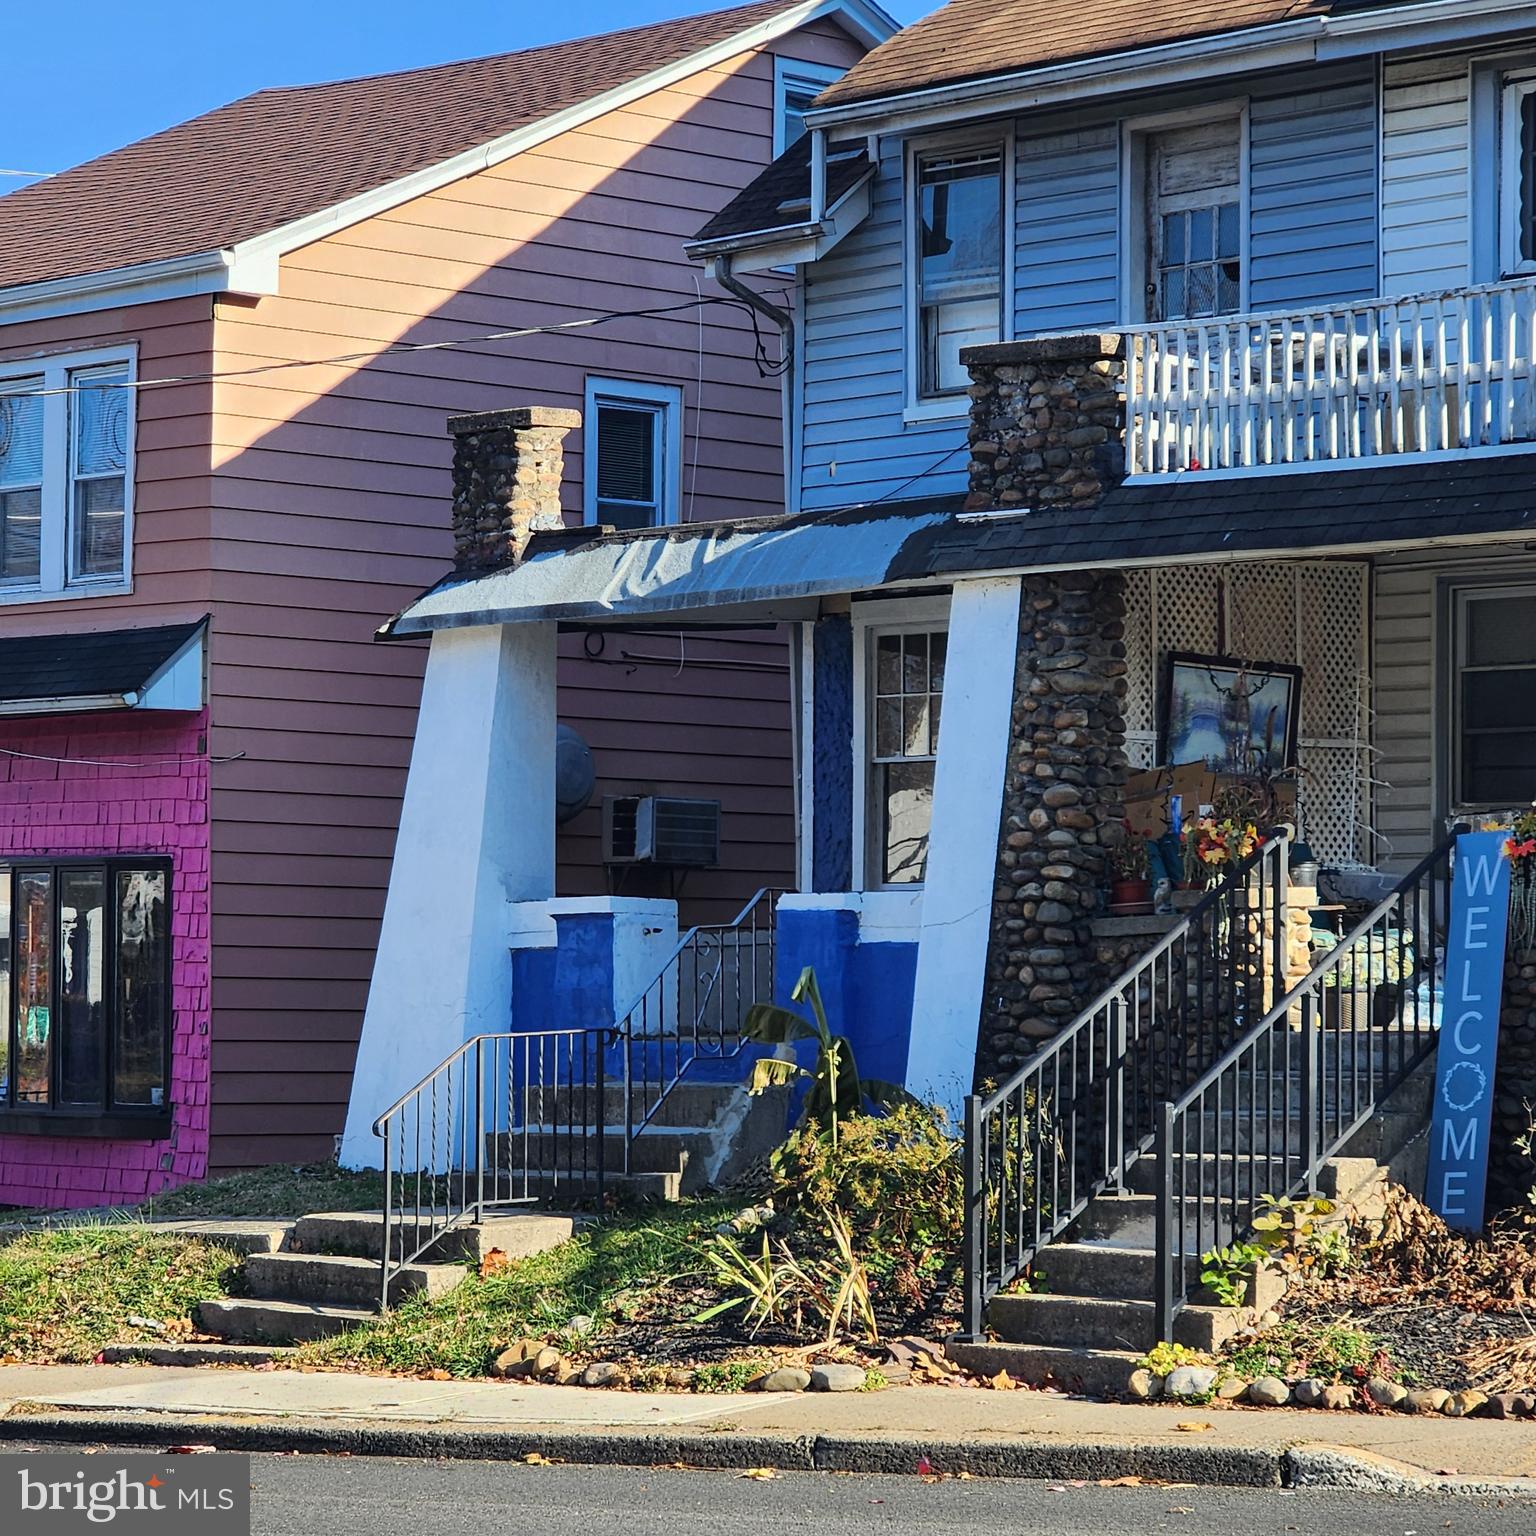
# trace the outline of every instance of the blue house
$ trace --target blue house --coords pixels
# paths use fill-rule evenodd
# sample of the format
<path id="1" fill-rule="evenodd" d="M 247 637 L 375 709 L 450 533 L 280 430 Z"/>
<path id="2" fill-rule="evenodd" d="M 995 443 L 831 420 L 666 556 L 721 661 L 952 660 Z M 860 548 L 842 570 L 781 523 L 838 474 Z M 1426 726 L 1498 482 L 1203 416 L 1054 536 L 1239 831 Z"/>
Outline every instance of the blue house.
<path id="1" fill-rule="evenodd" d="M 1220 0 L 1195 12 L 1116 1 L 955 0 L 873 51 L 816 99 L 805 136 L 700 231 L 689 252 L 781 342 L 793 499 L 781 518 L 580 536 L 532 533 L 503 570 L 451 577 L 394 620 L 391 636 L 431 636 L 426 699 L 407 801 L 440 878 L 504 885 L 548 815 L 554 765 L 516 751 L 528 721 L 554 720 L 546 661 L 557 627 L 787 625 L 795 643 L 799 887 L 751 909 L 752 931 L 678 936 L 646 981 L 580 1026 L 617 1029 L 626 1099 L 654 1069 L 641 1120 L 664 1125 L 667 1084 L 740 1064 L 740 999 L 767 994 L 765 955 L 781 996 L 807 963 L 869 1074 L 901 1080 L 963 1119 L 972 1203 L 971 1326 L 1005 1336 L 976 1356 L 1032 1379 L 1111 1380 L 1159 1336 L 1210 1344 L 1230 1322 L 1190 1297 L 1201 1253 L 1246 1231 L 1260 1194 L 1319 1189 L 1367 1203 L 1425 1126 L 1453 827 L 1512 815 L 1536 799 L 1536 26 L 1514 3 Z M 1173 881 L 1185 872 L 1161 835 L 1209 812 L 1216 843 L 1194 836 L 1196 885 L 1151 912 L 1109 913 L 1108 888 L 1140 865 L 1144 832 Z M 461 752 L 489 754 L 525 812 L 511 827 L 494 784 L 480 806 L 431 802 Z M 397 996 L 430 957 L 387 918 L 375 986 Z M 1498 1095 L 1517 1103 L 1536 1073 L 1524 1010 L 1503 1043 Z M 520 1028 L 516 990 L 460 1012 L 467 1032 Z M 613 911 L 607 976 L 629 968 L 649 923 Z M 1223 820 L 1254 821 L 1265 841 L 1219 865 Z M 473 943 L 505 948 L 506 931 L 458 937 L 452 975 L 474 975 Z M 796 273 L 793 308 L 762 296 L 752 275 Z M 511 412 L 490 452 L 516 455 L 521 429 Z M 1038 1263 L 1051 1295 L 1005 1293 Z M 415 881 L 406 829 L 394 879 Z M 1523 1128 L 1494 1113 L 1499 1145 Z"/>

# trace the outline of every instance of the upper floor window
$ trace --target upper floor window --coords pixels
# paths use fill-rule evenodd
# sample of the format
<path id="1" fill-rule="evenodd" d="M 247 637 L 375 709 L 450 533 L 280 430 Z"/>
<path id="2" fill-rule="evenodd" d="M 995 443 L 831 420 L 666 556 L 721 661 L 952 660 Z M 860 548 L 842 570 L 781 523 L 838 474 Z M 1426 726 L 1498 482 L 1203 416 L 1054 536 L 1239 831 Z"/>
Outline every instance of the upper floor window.
<path id="1" fill-rule="evenodd" d="M 1236 313 L 1242 306 L 1242 213 L 1240 165 L 1241 121 L 1236 117 L 1149 133 L 1145 140 L 1147 239 L 1147 319 L 1154 321 L 1175 321 Z"/>
<path id="2" fill-rule="evenodd" d="M 1453 798 L 1456 807 L 1516 808 L 1536 802 L 1536 586 L 1465 589 L 1456 592 L 1453 615 L 1455 754 Z"/>
<path id="3" fill-rule="evenodd" d="M 799 60 L 775 58 L 775 96 L 774 151 L 775 158 L 805 135 L 806 129 L 804 117 L 817 96 L 829 85 L 841 77 L 842 70 Z"/>
<path id="4" fill-rule="evenodd" d="M 1505 276 L 1536 271 L 1536 75 L 1505 77 L 1501 106 L 1501 190 L 1500 207 L 1502 267 Z"/>
<path id="5" fill-rule="evenodd" d="M 124 1122 L 166 1114 L 171 1025 L 170 868 L 163 860 L 87 860 L 20 861 L 0 866 L 0 1128 L 8 1115 L 68 1117 L 69 1124 L 106 1118 Z"/>
<path id="6" fill-rule="evenodd" d="M 971 382 L 958 357 L 962 347 L 998 341 L 1001 332 L 1003 245 L 1001 149 L 994 147 L 919 156 L 916 164 L 917 350 L 918 396 L 925 400 L 961 393 Z"/>
<path id="7" fill-rule="evenodd" d="M 941 626 L 875 630 L 872 639 L 869 787 L 871 879 L 878 887 L 920 884 L 924 881 L 932 815 L 935 770 L 948 638 Z"/>
<path id="8" fill-rule="evenodd" d="M 0 603 L 122 585 L 128 580 L 132 477 L 133 394 L 131 357 L 95 355 L 0 366 Z"/>
<path id="9" fill-rule="evenodd" d="M 671 386 L 591 377 L 587 378 L 584 449 L 584 501 L 586 522 L 628 529 L 650 527 L 678 521 L 679 514 L 683 400 L 681 389 Z"/>

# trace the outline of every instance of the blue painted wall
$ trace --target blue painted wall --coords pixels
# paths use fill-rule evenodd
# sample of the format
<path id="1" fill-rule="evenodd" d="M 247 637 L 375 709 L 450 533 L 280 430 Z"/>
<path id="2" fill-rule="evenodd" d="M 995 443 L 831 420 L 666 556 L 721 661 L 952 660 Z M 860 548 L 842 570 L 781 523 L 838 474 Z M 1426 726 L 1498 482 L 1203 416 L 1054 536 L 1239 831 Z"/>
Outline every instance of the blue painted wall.
<path id="1" fill-rule="evenodd" d="M 804 966 L 813 966 L 832 1032 L 849 1038 L 861 1076 L 904 1084 L 907 1074 L 917 956 L 917 943 L 859 943 L 858 913 L 848 910 L 780 909 L 778 921 L 778 963 L 775 998 L 786 1007 L 796 1007 L 789 996 Z M 809 1061 L 808 1048 L 801 1060 Z"/>
<path id="2" fill-rule="evenodd" d="M 614 1024 L 613 918 L 602 914 L 574 914 L 555 917 L 557 943 L 551 947 L 515 949 L 512 953 L 512 989 L 510 1029 L 517 1032 L 542 1030 L 605 1027 Z"/>
<path id="3" fill-rule="evenodd" d="M 816 622 L 813 636 L 813 753 L 812 890 L 819 892 L 847 891 L 852 888 L 853 776 L 852 747 L 853 675 L 852 624 L 849 615 L 833 615 Z"/>

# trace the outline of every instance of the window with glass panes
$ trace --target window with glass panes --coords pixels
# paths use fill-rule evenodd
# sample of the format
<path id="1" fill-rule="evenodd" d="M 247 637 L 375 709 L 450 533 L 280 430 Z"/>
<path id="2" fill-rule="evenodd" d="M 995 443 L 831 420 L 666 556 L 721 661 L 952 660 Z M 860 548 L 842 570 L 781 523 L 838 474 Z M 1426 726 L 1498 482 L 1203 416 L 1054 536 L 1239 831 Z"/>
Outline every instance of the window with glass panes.
<path id="1" fill-rule="evenodd" d="M 1196 124 L 1148 135 L 1145 141 L 1149 243 L 1147 319 L 1172 321 L 1236 313 L 1242 306 L 1242 219 L 1240 153 L 1242 136 L 1240 119 L 1233 118 Z"/>
<path id="2" fill-rule="evenodd" d="M 6 1115 L 157 1117 L 166 1111 L 171 1023 L 171 869 L 167 863 L 138 859 L 0 862 L 0 1127 Z"/>
<path id="3" fill-rule="evenodd" d="M 128 525 L 130 512 L 133 399 L 131 364 L 127 358 L 101 359 L 98 353 L 93 359 L 64 357 L 30 361 L 25 368 L 0 368 L 0 601 L 13 601 L 91 585 L 126 582 L 129 570 Z"/>
<path id="4" fill-rule="evenodd" d="M 1502 93 L 1501 114 L 1501 260 L 1504 276 L 1536 271 L 1536 76 L 1506 76 Z"/>
<path id="5" fill-rule="evenodd" d="M 1453 706 L 1456 723 L 1454 800 L 1457 807 L 1522 808 L 1536 801 L 1536 587 L 1532 586 L 1461 590 L 1456 593 L 1454 611 L 1456 661 Z"/>
<path id="6" fill-rule="evenodd" d="M 880 886 L 919 884 L 925 879 L 948 635 L 940 628 L 877 631 L 873 638 L 870 738 L 870 775 L 871 879 Z"/>
<path id="7" fill-rule="evenodd" d="M 1001 333 L 1002 277 L 1002 152 L 994 147 L 960 152 L 921 156 L 916 165 L 918 294 L 917 299 L 918 397 L 929 398 L 962 393 L 972 381 L 958 359 L 962 347 L 997 342 Z"/>

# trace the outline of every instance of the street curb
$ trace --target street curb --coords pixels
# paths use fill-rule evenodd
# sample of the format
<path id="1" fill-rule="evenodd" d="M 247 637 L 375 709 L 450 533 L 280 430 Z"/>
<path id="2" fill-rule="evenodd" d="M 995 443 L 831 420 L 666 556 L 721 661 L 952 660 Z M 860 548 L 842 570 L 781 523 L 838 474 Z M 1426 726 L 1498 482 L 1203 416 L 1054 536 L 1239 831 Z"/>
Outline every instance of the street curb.
<path id="1" fill-rule="evenodd" d="M 645 1466 L 674 1463 L 709 1469 L 769 1467 L 779 1470 L 916 1474 L 924 1457 L 933 1473 L 1005 1478 L 1062 1480 L 1126 1477 L 1246 1487 L 1281 1487 L 1284 1457 L 1279 1452 L 1207 1445 L 1167 1446 L 1127 1443 L 1015 1439 L 987 1441 L 872 1433 L 801 1436 L 740 1431 L 586 1431 L 562 1427 L 452 1428 L 429 1423 L 365 1424 L 325 1420 L 237 1418 L 131 1411 L 116 1413 L 41 1412 L 20 1409 L 0 1418 L 0 1442 L 21 1440 L 130 1443 L 151 1446 L 197 1442 L 228 1450 L 440 1459 L 518 1460 L 532 1454 L 570 1463 Z"/>
<path id="2" fill-rule="evenodd" d="M 1536 1498 L 1536 1478 L 1486 1478 L 1439 1475 L 1361 1449 L 1321 1444 L 1277 1450 L 1202 1444 L 1164 1445 L 1130 1442 L 1011 1439 L 963 1440 L 878 1432 L 805 1435 L 698 1430 L 590 1431 L 559 1426 L 453 1427 L 424 1422 L 358 1423 L 324 1419 L 217 1416 L 126 1410 L 117 1413 L 17 1410 L 0 1415 L 0 1446 L 6 1442 L 107 1443 L 151 1447 L 197 1443 L 235 1452 L 320 1454 L 439 1460 L 520 1461 L 532 1455 L 570 1464 L 651 1467 L 675 1464 L 708 1471 L 766 1467 L 784 1471 L 914 1475 L 923 1459 L 932 1474 L 1056 1481 L 1133 1477 L 1202 1486 L 1345 1489 L 1392 1494 L 1440 1494 Z"/>

